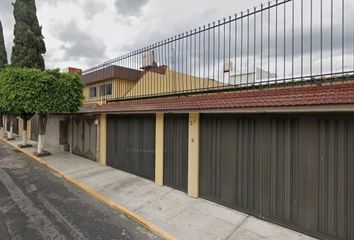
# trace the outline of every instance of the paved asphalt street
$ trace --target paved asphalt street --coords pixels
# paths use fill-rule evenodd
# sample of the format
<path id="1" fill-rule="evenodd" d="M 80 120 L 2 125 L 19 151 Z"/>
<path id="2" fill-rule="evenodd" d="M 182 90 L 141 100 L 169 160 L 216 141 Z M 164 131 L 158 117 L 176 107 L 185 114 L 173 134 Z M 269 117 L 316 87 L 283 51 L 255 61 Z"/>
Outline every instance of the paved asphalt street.
<path id="1" fill-rule="evenodd" d="M 71 184 L 47 168 L 33 161 L 2 142 L 0 142 L 0 240 L 12 239 L 17 240 L 33 240 L 90 239 L 98 240 L 103 239 L 160 239 L 158 237 L 144 228 L 95 199 L 77 187 Z"/>

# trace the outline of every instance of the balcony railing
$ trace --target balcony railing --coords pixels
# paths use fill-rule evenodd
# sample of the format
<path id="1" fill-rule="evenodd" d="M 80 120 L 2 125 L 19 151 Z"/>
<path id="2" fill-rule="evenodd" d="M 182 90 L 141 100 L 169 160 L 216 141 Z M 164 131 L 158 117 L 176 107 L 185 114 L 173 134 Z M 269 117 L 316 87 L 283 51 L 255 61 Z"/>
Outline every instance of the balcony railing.
<path id="1" fill-rule="evenodd" d="M 87 70 L 83 72 L 83 77 L 88 79 L 97 78 L 104 80 L 124 79 L 128 84 L 113 84 L 113 94 L 107 97 L 103 96 L 101 99 L 107 101 L 177 95 L 195 94 L 220 91 L 231 91 L 250 90 L 268 87 L 285 87 L 316 83 L 341 81 L 351 79 L 354 74 L 354 2 L 350 0 L 279 0 L 264 4 L 223 19 L 191 30 L 119 57 Z"/>

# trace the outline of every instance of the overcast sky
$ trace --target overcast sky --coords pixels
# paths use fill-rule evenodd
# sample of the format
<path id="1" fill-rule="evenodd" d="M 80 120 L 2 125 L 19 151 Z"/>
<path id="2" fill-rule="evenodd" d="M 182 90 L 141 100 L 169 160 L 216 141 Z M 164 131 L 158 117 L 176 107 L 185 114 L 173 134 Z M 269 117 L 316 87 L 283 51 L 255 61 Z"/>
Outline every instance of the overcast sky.
<path id="1" fill-rule="evenodd" d="M 240 11 L 261 4 L 265 0 L 207 0 L 104 0 L 36 0 L 39 23 L 43 26 L 43 33 L 47 47 L 47 52 L 45 56 L 47 68 L 65 68 L 69 66 L 87 68 L 130 51 L 169 37 Z M 11 2 L 16 0 L 0 0 L 0 18 L 3 25 L 7 51 L 10 56 L 13 43 L 13 29 L 14 21 L 12 13 L 13 8 Z"/>

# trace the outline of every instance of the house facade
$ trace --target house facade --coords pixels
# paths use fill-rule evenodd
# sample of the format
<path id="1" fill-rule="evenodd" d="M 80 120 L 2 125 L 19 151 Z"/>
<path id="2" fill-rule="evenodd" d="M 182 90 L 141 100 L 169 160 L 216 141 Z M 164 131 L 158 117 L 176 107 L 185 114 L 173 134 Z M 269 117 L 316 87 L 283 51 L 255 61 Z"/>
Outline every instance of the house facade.
<path id="1" fill-rule="evenodd" d="M 337 78 L 328 78 L 317 81 L 302 81 L 293 85 L 276 84 L 249 89 L 229 90 L 230 86 L 222 82 L 175 71 L 166 65 L 140 70 L 111 65 L 82 75 L 85 99 L 79 113 L 74 115 L 48 115 L 44 145 L 49 152 L 66 151 L 92 161 L 154 181 L 158 186 L 168 186 L 184 192 L 194 198 L 202 198 L 314 236 L 326 239 L 353 239 L 354 233 L 350 226 L 354 226 L 354 88 L 353 75 Z M 27 135 L 36 141 L 38 120 L 35 115 L 29 123 Z M 182 94 L 196 88 L 202 89 L 211 87 L 222 88 L 222 91 Z M 17 133 L 21 134 L 21 122 Z"/>
<path id="2" fill-rule="evenodd" d="M 329 78 L 315 82 L 311 81 L 287 86 L 280 84 L 250 89 L 229 90 L 230 86 L 219 81 L 179 73 L 164 65 L 146 70 L 139 70 L 113 66 L 82 75 L 85 99 L 79 113 L 73 115 L 51 114 L 47 117 L 44 147 L 51 152 L 66 151 L 92 161 L 154 181 L 158 186 L 168 186 L 184 192 L 194 198 L 202 198 L 323 239 L 353 239 L 354 233 L 350 226 L 354 225 L 354 147 L 354 75 L 337 78 Z M 170 94 L 189 90 L 195 87 L 199 89 L 203 86 L 223 88 L 223 91 L 188 94 Z M 36 141 L 38 134 L 38 117 L 34 116 L 28 123 L 28 137 Z M 21 136 L 22 121 L 16 119 L 18 127 L 13 131 Z M 165 96 L 160 96 L 162 92 L 170 92 Z"/>
<path id="3" fill-rule="evenodd" d="M 353 224 L 354 214 L 353 210 L 354 142 L 354 85 L 351 78 L 332 83 L 307 84 L 303 86 L 287 87 L 279 86 L 251 91 L 224 92 L 147 98 L 138 99 L 140 88 L 148 88 L 150 81 L 155 81 L 163 88 L 164 82 L 166 88 L 173 87 L 166 79 L 172 79 L 173 72 L 166 65 L 137 75 L 132 68 L 130 75 L 119 75 L 120 71 L 104 79 L 92 80 L 91 75 L 102 75 L 96 72 L 82 76 L 85 86 L 86 99 L 80 113 L 71 117 L 70 130 L 71 137 L 70 148 L 72 153 L 100 163 L 150 180 L 161 186 L 165 185 L 184 192 L 194 198 L 200 197 L 318 237 L 344 239 L 352 230 L 342 228 Z M 215 84 L 210 79 L 195 78 L 195 84 Z M 115 101 L 116 97 L 124 96 L 125 100 Z M 159 90 L 153 89 L 150 96 L 156 94 Z M 107 91 L 100 90 L 109 86 Z"/>
<path id="4" fill-rule="evenodd" d="M 85 71 L 82 75 L 85 99 L 80 112 L 74 115 L 50 115 L 47 126 L 44 148 L 59 148 L 98 163 L 148 179 L 160 186 L 168 186 L 184 192 L 194 198 L 202 198 L 311 235 L 323 239 L 354 239 L 354 92 L 354 61 L 349 50 L 354 50 L 354 46 L 347 43 L 344 38 L 354 34 L 345 28 L 345 16 L 325 14 L 324 18 L 343 24 L 341 34 L 327 31 L 316 39 L 318 45 L 328 34 L 334 42 L 344 44 L 336 50 L 325 45 L 323 50 L 313 51 L 315 39 L 295 39 L 293 26 L 306 24 L 305 29 L 315 32 L 310 23 L 294 17 L 303 10 L 303 1 L 272 1 L 244 15 L 236 15 L 160 42 L 112 60 Z M 31 122 L 30 136 L 35 139 L 36 117 Z M 312 8 L 319 15 L 323 5 Z M 353 70 L 344 70 L 349 65 L 353 65 Z M 286 14 L 294 14 L 291 22 Z M 284 11 L 283 19 L 277 15 Z"/>

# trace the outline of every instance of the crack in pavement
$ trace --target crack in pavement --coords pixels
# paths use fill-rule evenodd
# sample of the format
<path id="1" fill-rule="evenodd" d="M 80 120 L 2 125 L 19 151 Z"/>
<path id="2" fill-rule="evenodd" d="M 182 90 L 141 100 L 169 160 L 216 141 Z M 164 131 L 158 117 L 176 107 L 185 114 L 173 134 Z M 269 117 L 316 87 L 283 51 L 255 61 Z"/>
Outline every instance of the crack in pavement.
<path id="1" fill-rule="evenodd" d="M 49 219 L 37 208 L 34 205 L 31 201 L 21 190 L 14 182 L 12 179 L 4 170 L 0 169 L 0 179 L 2 183 L 7 189 L 11 196 L 14 201 L 24 214 L 29 218 L 33 225 L 38 231 L 43 239 L 50 240 L 66 240 L 65 236 L 64 236 L 57 230 Z"/>
<path id="2" fill-rule="evenodd" d="M 225 238 L 226 240 L 231 238 L 232 235 L 239 229 L 240 229 L 240 227 L 252 216 L 248 215 L 239 225 L 235 227 L 229 235 Z"/>
<path id="3" fill-rule="evenodd" d="M 11 240 L 22 240 L 22 238 L 19 233 L 15 230 L 11 229 L 13 228 L 11 227 L 12 223 L 8 221 L 6 221 L 5 224 L 6 224 L 7 232 L 11 237 Z"/>
<path id="4" fill-rule="evenodd" d="M 87 238 L 81 233 L 79 229 L 78 229 L 67 221 L 63 215 L 50 203 L 41 195 L 38 195 L 39 200 L 40 200 L 47 209 L 55 216 L 58 221 L 64 225 L 69 229 L 71 233 L 74 237 L 73 239 L 82 240 L 86 240 Z"/>

